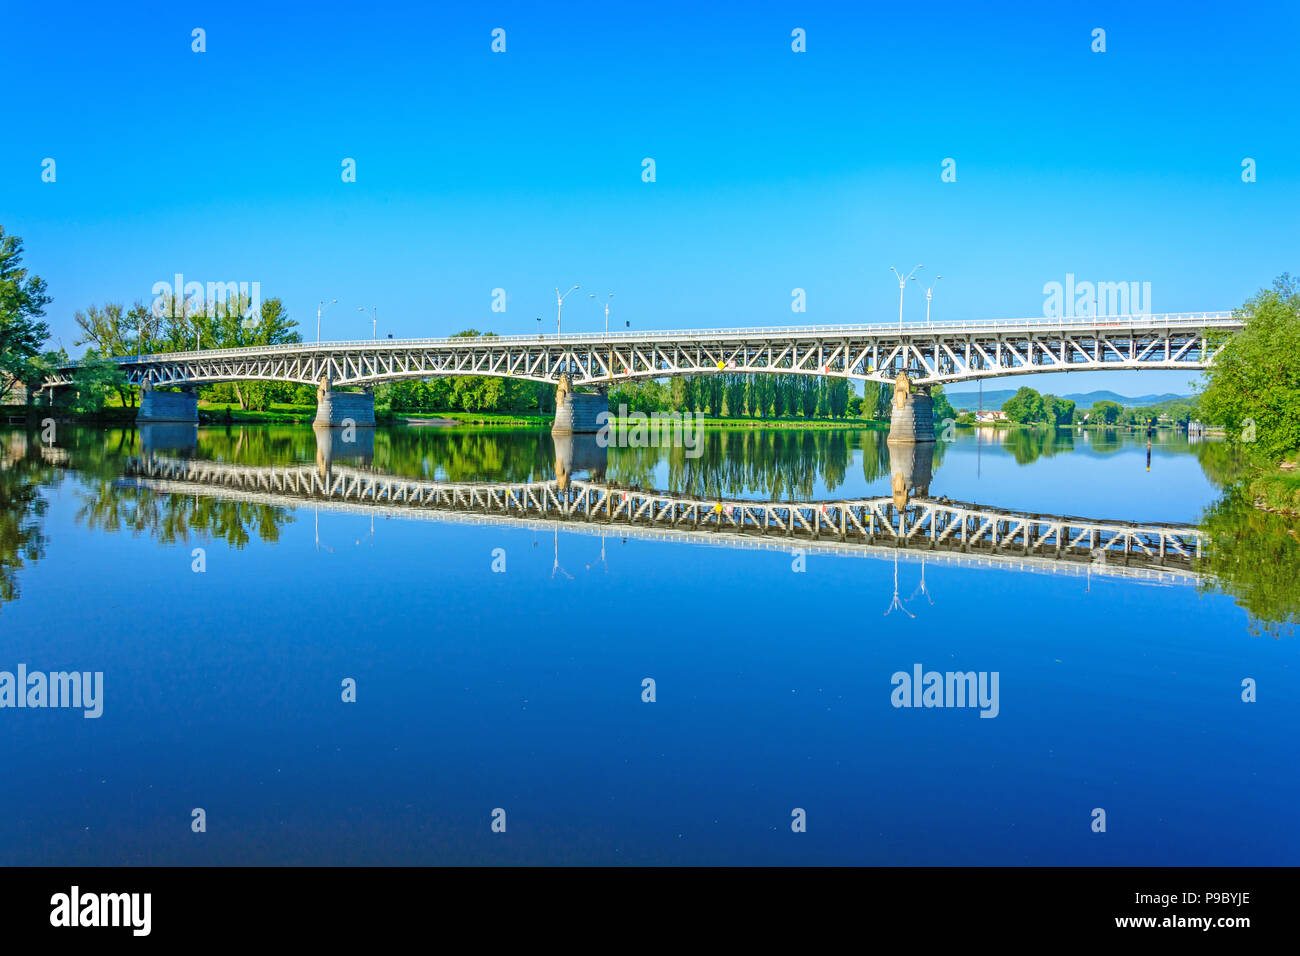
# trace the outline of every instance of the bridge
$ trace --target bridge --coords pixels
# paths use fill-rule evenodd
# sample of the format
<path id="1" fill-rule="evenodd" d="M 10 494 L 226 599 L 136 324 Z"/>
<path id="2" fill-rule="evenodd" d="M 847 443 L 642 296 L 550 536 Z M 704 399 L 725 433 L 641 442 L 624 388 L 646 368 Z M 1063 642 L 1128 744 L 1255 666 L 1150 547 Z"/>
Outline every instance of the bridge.
<path id="1" fill-rule="evenodd" d="M 1202 549 L 1202 534 L 1196 527 L 1037 514 L 934 497 L 893 496 L 819 501 L 763 501 L 709 498 L 619 486 L 602 481 L 561 479 L 548 481 L 496 483 L 451 483 L 386 474 L 333 462 L 280 466 L 253 466 L 149 454 L 128 460 L 121 485 L 162 494 L 199 495 L 293 508 L 309 506 L 347 512 L 599 534 L 729 547 L 915 560 L 1056 574 L 1113 576 L 1161 584 L 1195 583 Z M 895 475 L 895 486 L 912 484 L 913 476 Z"/>
<path id="2" fill-rule="evenodd" d="M 949 322 L 915 325 L 838 325 L 517 336 L 303 343 L 145 355 L 115 359 L 131 384 L 142 388 L 141 421 L 195 421 L 197 408 L 193 385 L 236 380 L 288 381 L 318 386 L 317 425 L 374 424 L 372 386 L 382 382 L 454 375 L 497 376 L 557 384 L 556 431 L 594 432 L 596 415 L 606 408 L 605 388 L 620 381 L 725 372 L 797 374 L 877 381 L 896 386 L 891 440 L 933 441 L 929 391 L 932 385 L 1034 373 L 1125 369 L 1200 370 L 1212 363 L 1227 335 L 1243 327 L 1245 318 L 1224 311 L 1136 316 Z M 53 389 L 72 385 L 76 362 L 56 369 L 42 387 Z M 597 395 L 576 391 L 583 386 L 596 386 Z M 156 391 L 180 386 L 182 393 Z M 360 385 L 362 392 L 339 390 Z"/>

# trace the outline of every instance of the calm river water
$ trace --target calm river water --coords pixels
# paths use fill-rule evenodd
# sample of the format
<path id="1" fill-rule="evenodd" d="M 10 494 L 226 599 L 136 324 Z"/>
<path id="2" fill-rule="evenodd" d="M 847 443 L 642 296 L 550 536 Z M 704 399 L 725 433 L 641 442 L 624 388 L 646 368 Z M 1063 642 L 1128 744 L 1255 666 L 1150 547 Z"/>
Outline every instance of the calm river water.
<path id="1" fill-rule="evenodd" d="M 1231 490 L 1237 467 L 1227 446 L 1159 435 L 966 431 L 928 454 L 891 453 L 881 432 L 852 430 L 709 430 L 699 448 L 597 448 L 589 441 L 555 443 L 547 431 L 392 428 L 354 436 L 302 427 L 153 428 L 144 432 L 62 428 L 51 445 L 36 432 L 0 429 L 0 704 L 6 671 L 102 673 L 97 708 L 0 707 L 0 864 L 346 864 L 433 863 L 1297 865 L 1300 852 L 1294 809 L 1300 798 L 1300 678 L 1293 627 L 1300 602 L 1296 525 L 1246 507 Z"/>

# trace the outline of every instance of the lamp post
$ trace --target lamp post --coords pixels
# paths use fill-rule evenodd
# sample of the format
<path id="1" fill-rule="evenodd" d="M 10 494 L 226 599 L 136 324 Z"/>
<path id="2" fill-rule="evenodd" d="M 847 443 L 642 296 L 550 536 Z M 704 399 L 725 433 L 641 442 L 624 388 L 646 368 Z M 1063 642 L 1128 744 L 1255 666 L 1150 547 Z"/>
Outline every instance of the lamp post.
<path id="1" fill-rule="evenodd" d="M 614 294 L 611 292 L 604 303 L 605 327 L 605 331 L 606 337 L 608 337 L 609 331 L 609 318 L 610 304 L 608 299 L 612 299 Z M 589 298 L 595 300 L 599 298 L 595 294 L 589 294 Z"/>
<path id="2" fill-rule="evenodd" d="M 943 277 L 940 275 L 936 275 L 934 284 L 926 290 L 926 322 L 929 327 L 931 320 L 931 300 L 933 291 L 938 281 Z"/>
<path id="3" fill-rule="evenodd" d="M 372 336 L 373 340 L 377 341 L 377 306 L 367 307 L 358 307 L 358 311 L 366 312 L 367 308 L 372 309 Z"/>
<path id="4" fill-rule="evenodd" d="M 333 299 L 328 303 L 323 300 L 319 303 L 318 308 L 317 339 L 317 344 L 320 344 L 321 319 L 323 311 L 327 304 L 331 304 L 337 303 L 337 299 Z"/>
<path id="5" fill-rule="evenodd" d="M 562 305 L 565 298 L 574 291 L 578 290 L 579 286 L 576 285 L 562 295 L 560 293 L 558 287 L 556 287 L 557 305 L 557 337 L 561 334 Z"/>
<path id="6" fill-rule="evenodd" d="M 604 302 L 605 328 L 605 336 L 607 341 L 608 353 L 608 363 L 607 367 L 612 381 L 613 369 L 613 362 L 612 343 L 609 343 L 609 316 L 610 304 L 609 300 L 613 298 L 613 293 L 610 292 Z M 598 297 L 594 294 L 589 294 L 589 298 L 599 302 Z"/>
<path id="7" fill-rule="evenodd" d="M 891 266 L 891 270 L 898 279 L 900 292 L 899 317 L 899 327 L 901 332 L 903 325 L 903 300 L 906 281 L 911 280 L 915 281 L 915 272 L 924 266 L 918 264 L 906 277 L 902 276 L 897 269 Z"/>

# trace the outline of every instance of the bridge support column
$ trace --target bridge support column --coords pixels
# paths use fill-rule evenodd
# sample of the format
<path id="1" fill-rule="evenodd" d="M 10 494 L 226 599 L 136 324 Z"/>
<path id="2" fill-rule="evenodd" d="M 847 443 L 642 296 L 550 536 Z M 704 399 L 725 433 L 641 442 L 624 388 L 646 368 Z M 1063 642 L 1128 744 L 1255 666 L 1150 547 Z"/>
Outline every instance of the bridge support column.
<path id="1" fill-rule="evenodd" d="M 197 394 L 193 387 L 187 386 L 178 393 L 158 391 L 147 382 L 142 386 L 136 419 L 137 423 L 181 423 L 198 424 L 197 403 Z"/>
<path id="2" fill-rule="evenodd" d="M 608 397 L 604 388 L 593 394 L 574 392 L 567 375 L 562 375 L 556 391 L 556 409 L 552 433 L 556 435 L 581 434 L 595 434 L 601 429 L 596 417 L 602 412 L 608 412 Z"/>
<path id="3" fill-rule="evenodd" d="M 317 398 L 317 411 L 313 424 L 319 426 L 345 426 L 350 424 L 356 427 L 374 428 L 375 423 L 373 391 L 368 390 L 358 393 L 334 391 L 328 379 L 321 379 L 318 385 Z"/>
<path id="4" fill-rule="evenodd" d="M 895 381 L 888 441 L 892 443 L 933 443 L 935 439 L 931 396 L 927 387 L 913 385 L 903 372 Z"/>

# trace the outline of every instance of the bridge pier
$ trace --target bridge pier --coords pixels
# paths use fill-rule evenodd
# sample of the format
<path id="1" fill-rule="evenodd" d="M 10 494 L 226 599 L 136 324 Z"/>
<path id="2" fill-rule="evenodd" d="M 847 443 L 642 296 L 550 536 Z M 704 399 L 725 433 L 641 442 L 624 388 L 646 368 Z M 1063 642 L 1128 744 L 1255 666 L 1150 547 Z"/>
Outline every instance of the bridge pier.
<path id="1" fill-rule="evenodd" d="M 893 400 L 891 408 L 891 425 L 887 442 L 896 443 L 935 443 L 932 402 L 928 387 L 913 385 L 904 372 L 900 373 L 895 382 Z"/>
<path id="2" fill-rule="evenodd" d="M 317 410 L 313 425 L 318 426 L 327 426 L 338 427 L 350 424 L 356 427 L 372 428 L 375 424 L 373 391 L 368 389 L 359 393 L 337 391 L 333 389 L 328 379 L 322 378 L 318 384 L 317 397 Z"/>
<path id="3" fill-rule="evenodd" d="M 158 391 L 147 381 L 141 388 L 140 401 L 136 418 L 137 423 L 181 423 L 198 424 L 197 403 L 197 394 L 193 386 L 186 386 L 178 393 Z"/>
<path id="4" fill-rule="evenodd" d="M 579 393 L 574 391 L 567 374 L 561 376 L 556 393 L 556 408 L 552 434 L 562 435 L 575 434 L 595 434 L 601 430 L 596 417 L 602 412 L 608 412 L 608 398 L 606 389 L 601 388 L 595 393 Z"/>

